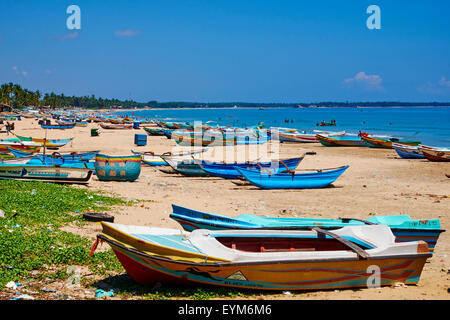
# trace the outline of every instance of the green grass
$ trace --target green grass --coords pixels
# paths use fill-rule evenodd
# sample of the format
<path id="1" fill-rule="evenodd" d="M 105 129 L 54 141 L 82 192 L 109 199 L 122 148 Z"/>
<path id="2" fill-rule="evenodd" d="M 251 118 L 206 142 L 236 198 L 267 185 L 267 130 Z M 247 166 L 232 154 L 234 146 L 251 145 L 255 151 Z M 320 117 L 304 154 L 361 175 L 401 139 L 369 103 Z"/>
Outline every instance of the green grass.
<path id="1" fill-rule="evenodd" d="M 163 286 L 156 288 L 139 285 L 127 275 L 112 250 L 98 251 L 89 258 L 92 239 L 61 230 L 61 227 L 74 224 L 80 226 L 88 224 L 82 217 L 82 213 L 92 210 L 96 212 L 105 212 L 115 205 L 139 205 L 144 200 L 124 200 L 81 188 L 42 182 L 26 182 L 10 180 L 0 180 L 0 207 L 5 213 L 5 217 L 0 219 L 0 291 L 4 290 L 7 282 L 38 281 L 48 279 L 65 281 L 72 275 L 68 273 L 68 266 L 86 266 L 94 274 L 102 278 L 101 282 L 119 290 L 115 293 L 125 299 L 169 299 L 186 298 L 200 300 L 216 298 L 233 298 L 253 295 L 256 293 L 238 289 L 206 286 L 200 288 L 196 287 Z M 84 286 L 97 286 L 92 281 L 83 277 L 81 281 Z"/>
<path id="2" fill-rule="evenodd" d="M 10 281 L 19 281 L 25 278 L 29 278 L 32 271 L 37 271 L 41 277 L 55 276 L 60 279 L 69 277 L 64 271 L 49 274 L 50 267 L 65 267 L 71 265 L 82 265 L 89 266 L 95 273 L 104 274 L 109 270 L 114 271 L 123 270 L 114 255 L 111 251 L 95 253 L 90 260 L 88 256 L 92 240 L 58 229 L 73 222 L 80 224 L 86 223 L 82 217 L 82 213 L 91 210 L 100 212 L 109 210 L 112 205 L 126 205 L 126 201 L 82 189 L 60 185 L 40 182 L 23 182 L 11 180 L 0 181 L 0 207 L 5 213 L 5 218 L 0 218 L 0 290 L 4 289 L 6 283 Z"/>

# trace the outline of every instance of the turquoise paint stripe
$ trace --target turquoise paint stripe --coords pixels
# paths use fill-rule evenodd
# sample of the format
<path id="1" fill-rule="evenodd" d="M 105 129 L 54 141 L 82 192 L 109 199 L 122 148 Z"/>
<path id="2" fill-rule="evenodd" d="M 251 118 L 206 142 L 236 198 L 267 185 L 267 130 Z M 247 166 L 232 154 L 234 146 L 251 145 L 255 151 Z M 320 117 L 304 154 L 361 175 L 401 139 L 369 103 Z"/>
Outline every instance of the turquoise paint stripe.
<path id="1" fill-rule="evenodd" d="M 175 235 L 158 236 L 156 235 L 138 234 L 131 234 L 135 237 L 146 241 L 152 243 L 179 250 L 203 254 L 203 252 L 199 249 L 193 245 L 182 241 L 184 237 Z"/>

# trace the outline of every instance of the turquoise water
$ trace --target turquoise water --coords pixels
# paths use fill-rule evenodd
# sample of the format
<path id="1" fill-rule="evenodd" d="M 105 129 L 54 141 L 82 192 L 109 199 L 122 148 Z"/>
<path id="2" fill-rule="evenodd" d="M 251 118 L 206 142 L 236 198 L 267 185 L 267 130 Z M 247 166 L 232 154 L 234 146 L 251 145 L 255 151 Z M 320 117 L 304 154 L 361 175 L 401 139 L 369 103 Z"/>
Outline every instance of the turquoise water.
<path id="1" fill-rule="evenodd" d="M 264 122 L 265 127 L 283 127 L 296 128 L 300 130 L 321 130 L 340 131 L 344 130 L 349 134 L 356 134 L 360 131 L 375 135 L 420 141 L 424 144 L 435 146 L 450 146 L 450 107 L 390 107 L 388 108 L 266 108 L 262 110 L 258 109 L 241 109 L 237 108 L 227 109 L 182 109 L 148 110 L 122 112 L 118 114 L 127 115 L 141 120 L 148 119 L 156 119 L 164 121 L 180 121 L 189 122 L 200 121 L 204 123 L 212 121 L 224 126 L 230 125 L 239 127 L 254 126 L 260 122 Z M 336 119 L 336 126 L 319 127 L 315 125 L 322 121 L 329 122 Z"/>

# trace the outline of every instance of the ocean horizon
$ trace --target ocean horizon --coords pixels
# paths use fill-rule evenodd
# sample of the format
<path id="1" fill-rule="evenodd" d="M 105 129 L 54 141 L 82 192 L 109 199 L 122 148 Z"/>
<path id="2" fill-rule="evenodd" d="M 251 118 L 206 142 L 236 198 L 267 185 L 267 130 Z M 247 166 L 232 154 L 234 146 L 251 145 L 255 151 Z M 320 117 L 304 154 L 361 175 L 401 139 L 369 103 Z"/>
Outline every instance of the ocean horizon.
<path id="1" fill-rule="evenodd" d="M 277 107 L 258 109 L 260 108 L 176 108 L 121 111 L 117 112 L 118 115 L 125 115 L 137 120 L 154 120 L 186 122 L 199 122 L 224 126 L 247 127 L 254 126 L 263 121 L 265 128 L 274 127 L 295 128 L 302 131 L 322 130 L 327 131 L 341 131 L 345 130 L 348 135 L 357 135 L 359 131 L 380 136 L 421 141 L 423 144 L 437 146 L 450 146 L 450 108 L 444 106 L 440 107 L 430 106 L 424 107 L 420 106 L 412 107 L 392 106 L 394 107 L 321 107 L 307 108 Z M 317 126 L 322 121 L 328 122 L 332 120 L 336 120 L 336 126 Z"/>

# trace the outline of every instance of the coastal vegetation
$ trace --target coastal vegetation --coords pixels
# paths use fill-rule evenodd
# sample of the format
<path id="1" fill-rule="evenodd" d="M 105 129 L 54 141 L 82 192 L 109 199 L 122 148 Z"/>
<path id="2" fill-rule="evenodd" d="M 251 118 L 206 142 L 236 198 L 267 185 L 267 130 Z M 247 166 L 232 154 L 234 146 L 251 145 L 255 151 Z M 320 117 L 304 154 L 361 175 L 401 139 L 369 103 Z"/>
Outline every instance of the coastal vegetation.
<path id="1" fill-rule="evenodd" d="M 121 266 L 111 251 L 95 253 L 89 260 L 89 251 L 93 240 L 60 229 L 70 224 L 81 224 L 86 223 L 81 214 L 90 210 L 108 211 L 112 205 L 126 205 L 126 201 L 83 189 L 40 182 L 24 182 L 12 180 L 0 181 L 0 207 L 2 211 L 0 235 L 0 288 L 4 288 L 7 283 L 11 281 L 17 282 L 26 279 L 40 280 L 46 278 L 66 279 L 69 275 L 66 267 L 72 265 L 88 266 L 93 272 L 104 273 L 108 270 L 122 270 Z"/>
<path id="2" fill-rule="evenodd" d="M 294 108 L 303 107 L 307 108 L 322 107 L 356 107 L 361 106 L 365 107 L 414 106 L 450 106 L 450 102 L 408 102 L 392 101 L 370 102 L 351 102 L 347 101 L 343 102 L 304 102 L 282 103 L 262 103 L 240 102 L 214 102 L 210 103 L 200 102 L 159 102 L 154 100 L 146 102 L 138 102 L 131 100 L 112 99 L 97 97 L 95 95 L 85 96 L 69 96 L 52 92 L 50 93 L 43 93 L 38 90 L 34 91 L 22 88 L 19 84 L 9 83 L 5 83 L 0 86 L 0 104 L 5 104 L 15 108 L 21 108 L 29 106 L 47 106 L 53 109 L 60 108 L 71 108 L 69 107 L 92 109 L 121 108 L 125 109 L 144 108 L 229 108 L 237 107 L 242 108 L 263 108 L 290 107 Z"/>

